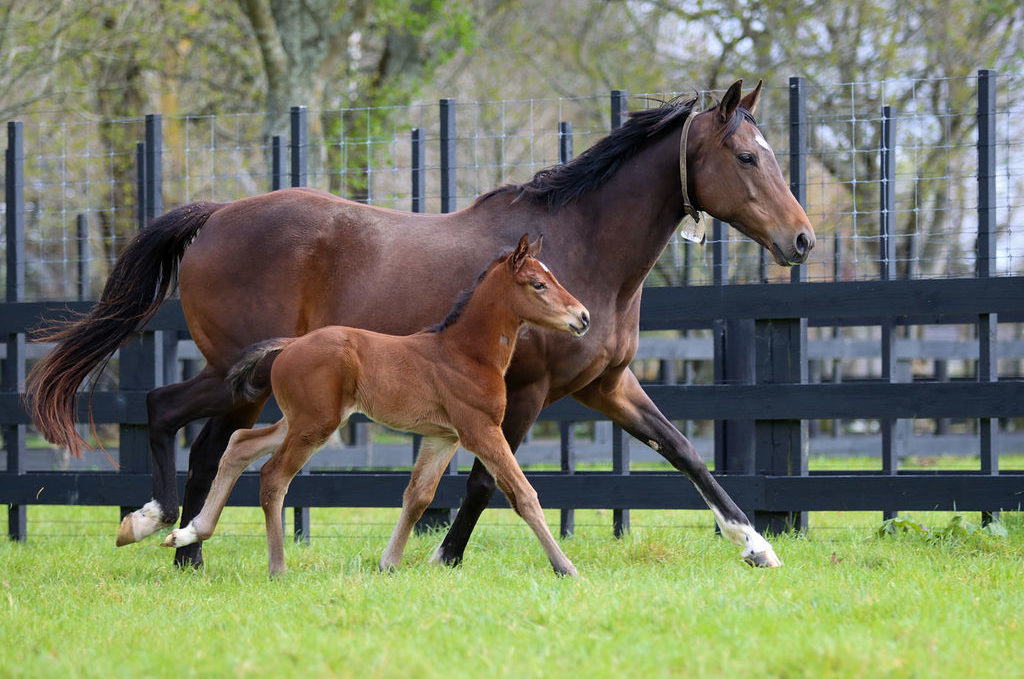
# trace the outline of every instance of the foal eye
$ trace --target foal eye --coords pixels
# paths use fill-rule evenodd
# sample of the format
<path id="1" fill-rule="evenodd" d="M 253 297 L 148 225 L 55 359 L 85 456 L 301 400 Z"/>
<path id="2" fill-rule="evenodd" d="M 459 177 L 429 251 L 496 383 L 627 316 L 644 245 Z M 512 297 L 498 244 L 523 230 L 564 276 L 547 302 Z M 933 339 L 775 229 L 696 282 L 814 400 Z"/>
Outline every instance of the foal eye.
<path id="1" fill-rule="evenodd" d="M 737 155 L 737 158 L 742 164 L 750 166 L 755 166 L 757 163 L 757 159 L 755 155 L 750 153 L 742 153 Z"/>
<path id="2" fill-rule="evenodd" d="M 531 285 L 535 290 L 543 290 L 547 288 L 546 284 L 542 282 L 538 281 L 535 281 L 531 283 Z"/>

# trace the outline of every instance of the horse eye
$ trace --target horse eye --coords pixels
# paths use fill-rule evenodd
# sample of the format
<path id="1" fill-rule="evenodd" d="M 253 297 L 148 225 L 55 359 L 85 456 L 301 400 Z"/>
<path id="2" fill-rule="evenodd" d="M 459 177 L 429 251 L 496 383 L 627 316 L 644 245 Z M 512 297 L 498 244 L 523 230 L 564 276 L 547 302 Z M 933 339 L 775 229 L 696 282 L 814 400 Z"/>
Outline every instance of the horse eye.
<path id="1" fill-rule="evenodd" d="M 531 282 L 531 286 L 536 290 L 542 290 L 547 288 L 546 284 L 542 282 L 538 281 L 533 281 L 535 282 Z"/>
<path id="2" fill-rule="evenodd" d="M 757 159 L 755 155 L 750 153 L 742 153 L 737 155 L 737 158 L 742 164 L 750 166 L 755 166 L 757 163 Z"/>

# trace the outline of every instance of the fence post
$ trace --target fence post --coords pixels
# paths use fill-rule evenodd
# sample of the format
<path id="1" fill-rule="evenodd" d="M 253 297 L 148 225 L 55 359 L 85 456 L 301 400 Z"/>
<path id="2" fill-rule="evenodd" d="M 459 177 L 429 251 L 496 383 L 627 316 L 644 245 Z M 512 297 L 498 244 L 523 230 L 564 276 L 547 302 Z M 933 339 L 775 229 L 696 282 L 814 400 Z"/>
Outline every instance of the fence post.
<path id="1" fill-rule="evenodd" d="M 307 110 L 305 106 L 292 106 L 290 112 L 291 187 L 302 187 L 307 185 L 308 149 L 308 137 Z M 294 541 L 309 544 L 311 531 L 309 507 L 295 506 L 293 510 L 293 533 Z M 308 461 L 299 472 L 304 475 L 310 474 Z"/>
<path id="2" fill-rule="evenodd" d="M 884 106 L 881 110 L 880 163 L 879 246 L 879 276 L 881 281 L 891 281 L 895 276 L 896 265 L 894 231 L 895 183 L 895 137 L 891 106 Z M 884 319 L 881 325 L 881 379 L 892 384 L 897 380 L 897 371 L 895 350 L 896 330 L 893 319 Z M 897 429 L 897 422 L 893 417 L 880 418 L 882 473 L 894 476 L 898 471 L 898 453 L 894 435 Z M 883 519 L 896 518 L 898 508 L 893 507 L 883 511 Z"/>
<path id="3" fill-rule="evenodd" d="M 560 439 L 560 469 L 563 474 L 570 475 L 574 474 L 576 469 L 576 456 L 574 430 L 575 422 L 563 421 L 559 423 Z M 559 121 L 558 126 L 558 140 L 559 162 L 563 164 L 568 163 L 573 157 L 573 127 L 570 121 Z M 562 508 L 560 512 L 560 537 L 564 538 L 573 536 L 575 528 L 575 510 L 571 508 Z"/>
<path id="4" fill-rule="evenodd" d="M 76 234 L 78 246 L 78 276 L 77 295 L 79 300 L 87 300 L 90 296 L 90 284 L 91 252 L 87 214 L 79 213 L 76 220 Z"/>
<path id="5" fill-rule="evenodd" d="M 6 250 L 6 302 L 24 302 L 25 268 L 24 245 L 24 172 L 23 123 L 19 121 L 8 122 L 8 144 L 6 152 L 5 212 Z M 18 394 L 23 386 L 25 374 L 25 337 L 22 332 L 6 336 L 6 357 L 3 363 L 2 376 L 2 391 Z M 3 437 L 7 455 L 7 474 L 19 475 L 24 473 L 23 461 L 25 450 L 25 425 L 3 425 Z M 8 508 L 8 534 L 11 540 L 24 541 L 27 537 L 27 506 L 10 504 Z"/>
<path id="6" fill-rule="evenodd" d="M 807 383 L 806 337 L 807 333 L 806 318 L 755 320 L 755 338 L 756 354 L 755 383 Z M 797 476 L 807 475 L 806 423 L 801 420 L 757 420 L 755 424 L 756 469 L 759 474 Z M 807 140 L 806 93 L 803 77 L 792 77 L 789 82 L 790 90 L 790 187 L 793 194 L 802 205 L 806 204 Z M 806 512 L 769 512 L 755 510 L 754 523 L 759 531 L 771 533 L 805 529 L 807 524 Z M 806 267 L 798 266 L 791 269 L 791 284 L 806 281 Z"/>
<path id="7" fill-rule="evenodd" d="M 456 210 L 457 189 L 456 184 L 456 139 L 455 100 L 451 98 L 439 99 L 440 123 L 440 134 L 441 212 L 446 213 Z M 451 524 L 457 510 L 453 508 L 427 508 L 415 526 L 417 533 Z M 449 463 L 447 474 L 457 475 L 457 451 Z M 414 446 L 414 456 L 418 448 L 418 441 Z M 418 177 L 422 179 L 422 168 Z"/>
<path id="8" fill-rule="evenodd" d="M 281 135 L 274 135 L 271 140 L 271 183 L 270 187 L 271 191 L 276 191 L 284 188 L 285 184 L 285 147 Z"/>
<path id="9" fill-rule="evenodd" d="M 414 128 L 411 133 L 411 212 L 416 213 L 424 213 L 426 204 L 425 161 L 425 134 L 423 128 Z"/>
<path id="10" fill-rule="evenodd" d="M 440 131 L 441 213 L 448 213 L 456 210 L 457 191 L 456 172 L 456 137 L 455 100 L 451 98 L 444 98 L 439 101 L 440 111 Z"/>
<path id="11" fill-rule="evenodd" d="M 995 273 L 996 245 L 996 71 L 986 69 L 978 71 L 978 226 L 976 268 L 976 277 L 989 277 Z M 993 382 L 998 380 L 998 369 L 996 345 L 998 322 L 997 314 L 980 314 L 978 320 L 979 357 L 976 378 L 980 382 Z M 980 418 L 978 423 L 981 473 L 996 476 L 999 472 L 999 452 L 996 440 L 998 420 L 991 418 Z M 982 515 L 982 523 L 998 520 L 998 511 L 984 511 Z"/>
<path id="12" fill-rule="evenodd" d="M 612 466 L 614 474 L 628 475 L 630 464 L 628 435 L 617 424 L 612 426 Z M 628 116 L 628 90 L 612 90 L 610 94 L 610 128 L 614 130 L 620 127 L 626 120 Z M 630 513 L 628 508 L 613 508 L 613 532 L 616 537 L 621 537 L 630 531 Z"/>
<path id="13" fill-rule="evenodd" d="M 570 421 L 560 421 L 559 425 L 560 439 L 560 469 L 563 475 L 575 475 L 576 467 L 576 460 L 575 439 L 574 435 L 575 423 Z M 574 518 L 574 509 L 569 508 L 560 510 L 560 537 L 564 538 L 571 537 L 574 533 L 575 527 Z"/>
<path id="14" fill-rule="evenodd" d="M 138 212 L 137 216 L 139 230 L 147 228 L 148 224 L 162 209 L 161 179 L 162 131 L 160 115 L 145 115 L 145 141 L 136 145 Z M 119 382 L 121 391 L 143 393 L 153 389 L 163 381 L 165 367 L 162 360 L 163 334 L 145 330 L 121 348 L 119 354 Z M 152 474 L 152 468 L 147 425 L 121 424 L 119 428 L 119 460 L 121 473 Z M 122 517 L 135 510 L 136 506 L 123 505 L 120 509 Z"/>
<path id="15" fill-rule="evenodd" d="M 307 114 L 305 106 L 292 106 L 290 110 L 290 140 L 291 162 L 291 187 L 305 187 L 307 183 L 307 162 L 308 140 Z"/>

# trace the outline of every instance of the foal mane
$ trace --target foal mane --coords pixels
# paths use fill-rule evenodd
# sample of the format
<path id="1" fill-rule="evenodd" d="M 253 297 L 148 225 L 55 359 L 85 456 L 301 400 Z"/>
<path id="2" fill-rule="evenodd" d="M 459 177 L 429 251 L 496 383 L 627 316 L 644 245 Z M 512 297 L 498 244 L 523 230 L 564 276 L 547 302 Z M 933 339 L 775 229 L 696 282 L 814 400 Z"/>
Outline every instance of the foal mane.
<path id="1" fill-rule="evenodd" d="M 599 188 L 612 178 L 625 162 L 637 154 L 655 138 L 681 125 L 694 111 L 698 101 L 696 97 L 684 100 L 680 96 L 651 109 L 630 112 L 627 121 L 568 163 L 554 165 L 537 172 L 529 182 L 502 186 L 480 196 L 475 202 L 479 203 L 500 193 L 517 192 L 516 200 L 524 198 L 543 204 L 550 210 L 564 207 L 582 196 Z M 723 136 L 725 140 L 737 131 L 744 119 L 756 125 L 752 114 L 740 105 L 727 123 Z"/>
<path id="2" fill-rule="evenodd" d="M 495 265 L 502 261 L 513 250 L 509 249 L 504 251 L 480 273 L 475 281 L 467 288 L 463 290 L 457 295 L 452 307 L 446 316 L 439 322 L 426 328 L 426 331 L 432 333 L 441 333 L 456 322 L 463 312 L 469 300 L 481 282 Z"/>

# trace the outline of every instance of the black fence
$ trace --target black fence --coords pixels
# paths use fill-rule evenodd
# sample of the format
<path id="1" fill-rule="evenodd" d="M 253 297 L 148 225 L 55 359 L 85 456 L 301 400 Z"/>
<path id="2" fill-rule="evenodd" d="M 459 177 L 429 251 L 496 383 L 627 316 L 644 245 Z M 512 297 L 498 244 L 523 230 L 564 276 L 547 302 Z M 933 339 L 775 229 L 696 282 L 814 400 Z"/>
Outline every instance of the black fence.
<path id="1" fill-rule="evenodd" d="M 998 419 L 1024 417 L 1024 380 L 1000 375 L 996 344 L 998 323 L 1024 323 L 1024 276 L 992 276 L 996 252 L 995 197 L 995 73 L 983 70 L 978 77 L 978 223 L 975 278 L 894 281 L 889 264 L 894 258 L 890 226 L 895 159 L 893 144 L 882 144 L 879 247 L 880 281 L 804 282 L 804 268 L 793 268 L 789 284 L 728 285 L 728 240 L 719 237 L 725 225 L 715 222 L 714 285 L 646 289 L 640 320 L 642 330 L 713 329 L 715 385 L 650 385 L 649 393 L 669 419 L 715 419 L 715 469 L 719 481 L 762 530 L 776 531 L 806 526 L 806 512 L 824 510 L 971 510 L 990 518 L 995 511 L 1019 509 L 1024 499 L 1024 471 L 1000 471 L 996 432 Z M 138 338 L 119 351 L 120 388 L 98 391 L 81 401 L 91 407 L 95 422 L 120 424 L 120 471 L 38 472 L 25 470 L 27 415 L 20 399 L 26 364 L 25 333 L 47 315 L 90 307 L 88 302 L 24 302 L 22 141 L 19 122 L 8 125 L 6 188 L 7 297 L 0 313 L 0 333 L 6 340 L 0 396 L 0 420 L 7 456 L 7 470 L 0 475 L 0 501 L 9 504 L 9 535 L 16 540 L 26 537 L 25 506 L 37 504 L 140 506 L 151 497 L 150 463 L 146 433 L 145 393 L 178 374 L 177 342 L 189 335 L 178 301 L 169 300 Z M 572 424 L 601 417 L 568 398 L 547 407 L 540 419 L 558 422 L 561 435 L 560 471 L 529 473 L 545 507 L 562 509 L 562 534 L 572 532 L 572 509 L 612 508 L 616 533 L 628 529 L 630 509 L 694 509 L 706 506 L 685 478 L 677 473 L 631 471 L 628 438 L 616 427 L 610 442 L 612 471 L 577 471 Z M 947 324 L 974 325 L 977 350 L 976 374 L 968 379 L 898 381 L 894 347 L 903 327 Z M 893 434 L 898 419 L 977 418 L 979 469 L 953 472 L 901 470 Z M 810 327 L 841 328 L 851 326 L 880 327 L 881 379 L 825 383 L 808 380 L 807 332 Z M 870 472 L 809 472 L 806 423 L 814 419 L 862 419 L 880 421 L 882 469 Z M 287 506 L 399 506 L 408 472 L 306 472 L 292 481 Z M 146 122 L 146 141 L 138 147 L 140 225 L 160 212 L 160 117 L 151 115 Z M 806 181 L 806 121 L 803 79 L 791 80 L 790 170 L 792 192 L 803 200 Z M 452 209 L 454 107 L 442 100 L 441 166 L 443 210 Z M 305 109 L 295 108 L 289 148 L 291 185 L 304 183 Z M 444 514 L 461 503 L 466 479 L 453 468 L 441 481 L 433 506 Z M 423 134 L 413 129 L 413 209 L 423 209 Z M 231 497 L 231 504 L 257 505 L 258 476 L 244 474 Z M 279 139 L 273 144 L 274 187 L 285 184 L 285 144 Z M 559 126 L 562 159 L 571 155 L 571 125 Z M 296 531 L 309 537 L 308 512 L 296 511 Z M 621 122 L 622 91 L 613 92 L 613 126 Z M 882 110 L 882 139 L 891 131 L 891 110 Z M 260 419 L 271 422 L 278 415 L 270 405 Z M 508 506 L 499 495 L 493 504 Z"/>

